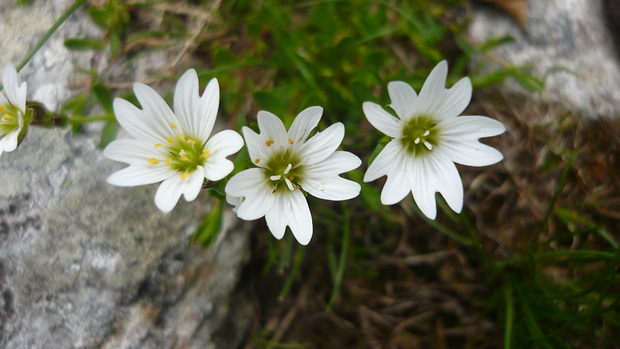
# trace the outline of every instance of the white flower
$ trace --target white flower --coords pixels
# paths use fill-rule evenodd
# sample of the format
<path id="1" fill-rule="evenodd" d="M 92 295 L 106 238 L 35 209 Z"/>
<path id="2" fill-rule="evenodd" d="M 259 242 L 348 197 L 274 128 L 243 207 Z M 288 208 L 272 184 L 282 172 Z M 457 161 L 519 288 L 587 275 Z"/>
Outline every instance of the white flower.
<path id="1" fill-rule="evenodd" d="M 243 145 L 243 140 L 239 134 L 231 130 L 221 131 L 209 139 L 217 115 L 219 100 L 219 88 L 216 78 L 210 81 L 202 96 L 199 95 L 199 83 L 196 71 L 190 68 L 178 81 L 174 96 L 174 112 L 152 88 L 140 83 L 134 84 L 134 91 L 143 109 L 139 109 L 127 101 L 117 98 L 114 102 L 114 109 L 118 122 L 133 138 L 116 140 L 104 150 L 104 155 L 110 159 L 127 163 L 131 165 L 113 174 L 107 179 L 110 184 L 121 186 L 136 186 L 162 182 L 155 195 L 155 204 L 163 212 L 170 212 L 177 203 L 182 193 L 187 201 L 193 201 L 200 191 L 204 180 L 214 181 L 221 180 L 233 170 L 233 163 L 225 157 L 238 152 Z"/>
<path id="2" fill-rule="evenodd" d="M 452 210 L 460 213 L 463 203 L 463 185 L 454 163 L 472 166 L 484 166 L 496 163 L 503 159 L 502 154 L 495 149 L 479 142 L 479 138 L 499 135 L 505 131 L 505 127 L 498 121 L 482 116 L 457 116 L 468 106 L 472 93 L 472 87 L 469 78 L 462 79 L 449 89 L 445 88 L 447 73 L 447 63 L 443 60 L 433 70 L 425 82 L 418 96 L 412 87 L 403 82 L 391 82 L 388 86 L 388 92 L 391 99 L 391 107 L 399 117 L 394 117 L 375 103 L 365 102 L 362 107 L 366 117 L 373 126 L 392 139 L 379 154 L 369 167 L 364 177 L 365 182 L 372 181 L 387 174 L 387 180 L 381 194 L 382 204 L 390 205 L 400 202 L 411 191 L 417 205 L 426 216 L 432 219 L 436 218 L 435 193 L 440 192 Z"/>
<path id="3" fill-rule="evenodd" d="M 282 121 L 274 114 L 264 111 L 258 113 L 259 134 L 247 127 L 242 128 L 252 162 L 259 167 L 245 170 L 232 177 L 225 188 L 228 202 L 235 205 L 237 214 L 243 220 L 255 220 L 264 216 L 271 232 L 278 239 L 282 238 L 288 225 L 299 243 L 305 245 L 309 243 L 313 233 L 312 218 L 304 193 L 326 200 L 347 200 L 357 196 L 361 189 L 360 185 L 352 181 L 339 177 L 339 174 L 352 170 L 360 166 L 361 160 L 350 152 L 336 151 L 344 137 L 344 124 L 337 123 L 308 139 L 309 134 L 319 123 L 323 109 L 319 107 L 310 107 L 301 112 L 296 118 L 287 132 Z"/>
<path id="4" fill-rule="evenodd" d="M 26 101 L 27 85 L 24 81 L 20 86 L 17 76 L 17 72 L 14 66 L 9 65 L 4 68 L 2 75 L 3 90 L 0 94 L 0 156 L 5 152 L 10 152 L 16 149 L 20 132 L 24 126 L 24 116 L 26 112 Z"/>

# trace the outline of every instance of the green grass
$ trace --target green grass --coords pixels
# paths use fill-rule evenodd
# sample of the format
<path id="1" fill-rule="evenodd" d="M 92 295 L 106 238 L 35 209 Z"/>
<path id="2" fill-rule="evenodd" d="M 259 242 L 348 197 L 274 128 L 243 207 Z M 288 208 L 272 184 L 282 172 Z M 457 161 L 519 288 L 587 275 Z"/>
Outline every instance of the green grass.
<path id="1" fill-rule="evenodd" d="M 256 288 L 272 291 L 258 294 L 271 307 L 261 307 L 262 319 L 282 318 L 290 305 L 300 306 L 297 296 L 302 288 L 311 289 L 309 299 L 303 301 L 302 312 L 288 324 L 293 329 L 320 313 L 342 326 L 342 346 L 370 342 L 385 345 L 399 340 L 416 341 L 434 346 L 458 343 L 476 346 L 492 343 L 509 348 L 562 348 L 618 345 L 620 287 L 617 221 L 601 214 L 600 207 L 580 181 L 585 157 L 605 151 L 604 145 L 585 154 L 583 146 L 558 139 L 576 139 L 579 129 L 558 124 L 577 117 L 569 111 L 556 122 L 525 129 L 523 143 L 510 143 L 507 137 L 495 143 L 521 171 L 512 172 L 500 166 L 462 171 L 467 183 L 484 171 L 490 176 L 486 187 L 471 192 L 467 200 L 481 202 L 457 216 L 439 199 L 438 203 L 443 210 L 434 222 L 421 215 L 411 198 L 390 208 L 379 204 L 380 185 L 361 183 L 363 168 L 347 175 L 363 185 L 360 197 L 341 206 L 310 199 L 316 233 L 308 249 L 297 245 L 289 232 L 282 242 L 273 240 L 264 224 L 256 224 L 253 261 L 261 264 L 255 277 Z M 203 85 L 212 77 L 218 77 L 222 91 L 221 109 L 233 129 L 254 124 L 257 110 L 269 110 L 290 124 L 299 111 L 317 104 L 326 110 L 320 128 L 339 121 L 346 125 L 346 137 L 342 147 L 359 155 L 366 165 L 387 141 L 366 122 L 360 106 L 366 101 L 388 104 L 387 82 L 398 80 L 409 82 L 418 92 L 430 70 L 439 60 L 448 59 L 450 67 L 448 86 L 469 74 L 476 89 L 487 92 L 486 102 L 500 105 L 486 88 L 512 78 L 531 91 L 540 92 L 545 84 L 521 67 L 510 66 L 485 76 L 469 70 L 471 58 L 486 59 L 493 48 L 513 41 L 509 36 L 474 45 L 462 32 L 469 20 L 461 11 L 468 1 L 361 1 L 343 0 L 301 1 L 247 0 L 223 1 L 214 10 L 212 1 L 163 1 L 138 3 L 110 0 L 86 9 L 103 33 L 99 38 L 71 38 L 66 44 L 67 48 L 108 54 L 113 62 L 130 61 L 149 53 L 180 46 L 193 48 L 183 52 L 195 65 Z M 106 122 L 101 147 L 115 138 L 118 128 L 111 106 L 112 95 L 135 100 L 130 91 L 114 89 L 95 62 L 86 73 L 92 78 L 85 92 L 59 111 L 77 130 L 83 122 Z M 309 347 L 328 339 L 308 332 L 307 337 L 293 334 L 272 340 L 273 329 L 265 328 L 266 320 L 256 324 L 252 343 L 264 347 Z M 519 201 L 521 175 L 525 177 L 546 203 L 542 218 L 506 204 Z M 193 240 L 208 246 L 216 237 L 222 210 L 221 201 L 203 223 Z M 458 256 L 439 264 L 408 265 L 405 257 L 443 250 Z M 447 299 L 457 302 L 476 317 L 455 315 L 438 305 Z M 433 313 L 432 319 L 412 327 L 398 327 L 414 315 Z M 478 326 L 488 320 L 494 325 L 484 331 L 455 335 L 462 326 Z M 516 112 L 503 118 L 511 133 L 528 126 L 520 124 Z M 157 79 L 174 80 L 188 67 L 170 66 L 172 73 L 163 73 Z M 159 29 L 131 20 L 140 16 L 160 19 Z M 247 152 L 242 152 L 235 160 L 236 172 L 249 165 Z M 541 148 L 549 156 L 541 165 L 527 162 Z M 415 291 L 427 287 L 440 290 L 441 296 L 420 297 Z M 197 32 L 185 24 L 210 18 Z M 100 104 L 105 114 L 90 117 L 87 111 Z M 444 327 L 457 337 L 441 336 L 438 331 Z M 212 191 L 222 200 L 223 183 Z M 504 184 L 512 190 L 493 194 Z M 468 294 L 471 284 L 483 290 Z M 503 233 L 514 230 L 519 233 L 511 238 Z M 409 310 L 393 313 L 394 306 Z M 273 292 L 273 282 L 281 286 Z M 160 4 L 171 5 L 162 11 Z M 511 219 L 498 221 L 500 215 Z"/>

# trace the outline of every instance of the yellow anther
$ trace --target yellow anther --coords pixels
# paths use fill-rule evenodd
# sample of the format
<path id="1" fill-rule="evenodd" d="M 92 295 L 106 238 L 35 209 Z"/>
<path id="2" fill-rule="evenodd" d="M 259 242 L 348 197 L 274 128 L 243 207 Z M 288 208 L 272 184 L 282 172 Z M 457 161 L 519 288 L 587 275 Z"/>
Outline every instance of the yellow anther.
<path id="1" fill-rule="evenodd" d="M 4 111 L 4 106 L 0 105 L 0 112 Z"/>
<path id="2" fill-rule="evenodd" d="M 11 119 L 11 116 L 7 113 L 6 112 L 3 116 L 3 118 L 7 120 Z"/>
<path id="3" fill-rule="evenodd" d="M 185 141 L 186 139 L 184 135 L 183 134 L 179 134 L 179 138 L 181 141 Z"/>
<path id="4" fill-rule="evenodd" d="M 188 156 L 186 155 L 182 155 L 184 156 L 181 156 L 180 160 L 182 161 L 186 161 L 188 158 Z"/>
<path id="5" fill-rule="evenodd" d="M 159 164 L 159 161 L 155 158 L 149 158 L 148 161 L 150 163 L 154 165 L 155 165 Z"/>
<path id="6" fill-rule="evenodd" d="M 170 166 L 172 161 L 172 160 L 171 158 L 167 158 L 166 161 L 166 165 Z"/>
<path id="7" fill-rule="evenodd" d="M 292 139 L 288 139 L 288 143 L 292 145 L 293 143 L 294 145 L 294 141 Z"/>
<path id="8" fill-rule="evenodd" d="M 257 164 L 259 164 L 261 160 L 260 159 L 256 159 L 254 162 Z"/>
<path id="9" fill-rule="evenodd" d="M 169 136 L 165 139 L 167 139 L 167 141 L 171 143 L 175 141 L 174 140 L 172 136 Z"/>
<path id="10" fill-rule="evenodd" d="M 204 150 L 203 148 L 203 156 L 206 158 L 210 157 L 211 153 L 210 154 L 210 150 L 205 148 Z"/>
<path id="11" fill-rule="evenodd" d="M 170 125 L 173 129 L 177 129 L 177 125 L 175 123 L 171 122 Z"/>
<path id="12" fill-rule="evenodd" d="M 185 179 L 188 177 L 189 177 L 189 173 L 188 172 L 184 172 L 180 177 L 180 179 L 184 180 Z"/>
<path id="13" fill-rule="evenodd" d="M 289 178 L 290 181 L 293 181 L 294 180 L 294 176 L 292 174 Z"/>
<path id="14" fill-rule="evenodd" d="M 194 145 L 197 143 L 192 139 L 188 139 L 187 142 L 192 145 Z"/>
<path id="15" fill-rule="evenodd" d="M 162 143 L 159 143 L 155 144 L 155 147 L 157 148 L 162 146 Z"/>
<path id="16" fill-rule="evenodd" d="M 273 144 L 274 144 L 274 141 L 273 140 L 269 140 L 264 143 L 269 147 Z"/>

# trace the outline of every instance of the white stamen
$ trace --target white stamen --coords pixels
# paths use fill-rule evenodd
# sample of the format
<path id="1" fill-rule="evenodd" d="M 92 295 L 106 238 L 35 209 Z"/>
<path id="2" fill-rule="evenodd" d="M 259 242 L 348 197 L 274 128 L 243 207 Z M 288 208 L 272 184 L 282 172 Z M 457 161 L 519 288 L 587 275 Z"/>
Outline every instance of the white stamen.
<path id="1" fill-rule="evenodd" d="M 428 150 L 432 150 L 432 145 L 428 142 L 425 140 L 424 139 L 423 143 Z"/>
<path id="2" fill-rule="evenodd" d="M 292 182 L 287 178 L 285 178 L 285 182 L 289 190 L 294 191 L 295 188 L 294 187 L 292 184 Z"/>
<path id="3" fill-rule="evenodd" d="M 428 130 L 424 132 L 423 135 L 424 136 L 428 136 L 430 133 L 430 131 Z"/>
<path id="4" fill-rule="evenodd" d="M 276 181 L 281 179 L 282 176 L 280 175 L 273 175 L 275 176 L 270 176 L 270 178 L 272 181 Z"/>
<path id="5" fill-rule="evenodd" d="M 288 173 L 291 169 L 292 168 L 292 164 L 289 163 L 286 168 L 284 172 L 282 173 L 284 174 L 288 174 Z"/>
<path id="6" fill-rule="evenodd" d="M 420 137 L 417 137 L 414 141 L 415 144 L 419 144 L 420 140 Z"/>

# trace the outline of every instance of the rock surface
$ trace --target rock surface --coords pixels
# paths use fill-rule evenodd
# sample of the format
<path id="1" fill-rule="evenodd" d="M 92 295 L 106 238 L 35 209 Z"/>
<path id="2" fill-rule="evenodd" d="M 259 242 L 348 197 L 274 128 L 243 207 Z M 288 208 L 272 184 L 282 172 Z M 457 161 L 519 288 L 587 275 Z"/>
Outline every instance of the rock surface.
<path id="1" fill-rule="evenodd" d="M 105 159 L 97 147 L 101 127 L 96 125 L 73 137 L 68 130 L 32 128 L 17 150 L 0 156 L 0 347 L 16 349 L 50 348 L 229 348 L 237 345 L 247 330 L 249 304 L 236 288 L 242 264 L 248 252 L 247 231 L 232 214 L 226 212 L 224 226 L 217 243 L 208 250 L 189 245 L 189 238 L 213 205 L 205 192 L 191 204 L 182 200 L 170 214 L 163 214 L 156 209 L 153 200 L 156 187 L 119 188 L 106 184 L 106 176 L 124 166 Z M 85 77 L 75 72 L 80 68 L 89 66 L 92 53 L 69 53 L 62 44 L 66 38 L 78 35 L 100 35 L 83 11 L 78 11 L 50 40 L 19 75 L 20 80 L 28 82 L 29 99 L 42 101 L 51 109 L 56 109 L 78 91 L 70 89 Z M 17 7 L 14 0 L 1 0 L 0 5 L 0 45 L 3 49 L 0 65 L 16 64 L 73 1 L 68 0 L 38 1 L 28 7 Z"/>
<path id="2" fill-rule="evenodd" d="M 592 118 L 601 116 L 612 117 L 620 117 L 620 66 L 617 52 L 613 44 L 614 40 L 608 28 L 603 9 L 603 1 L 583 0 L 529 0 L 527 22 L 525 28 L 520 28 L 511 17 L 489 6 L 475 7 L 474 18 L 469 28 L 469 33 L 474 41 L 482 43 L 489 39 L 509 35 L 515 38 L 515 42 L 505 44 L 492 51 L 495 61 L 481 56 L 475 65 L 475 69 L 488 70 L 498 69 L 496 61 L 503 61 L 515 65 L 531 67 L 533 75 L 545 80 L 546 88 L 540 97 L 544 102 L 559 103 L 570 109 L 580 112 L 583 116 Z M 514 81 L 506 81 L 501 87 L 506 92 L 529 95 L 529 93 Z M 531 97 L 539 98 L 538 94 Z"/>

